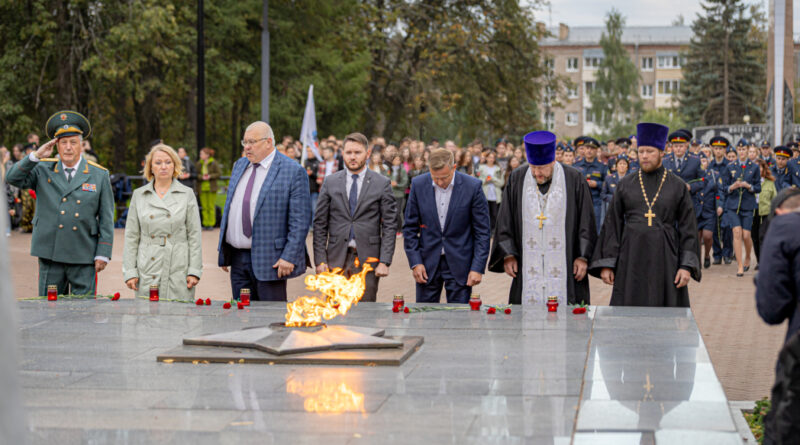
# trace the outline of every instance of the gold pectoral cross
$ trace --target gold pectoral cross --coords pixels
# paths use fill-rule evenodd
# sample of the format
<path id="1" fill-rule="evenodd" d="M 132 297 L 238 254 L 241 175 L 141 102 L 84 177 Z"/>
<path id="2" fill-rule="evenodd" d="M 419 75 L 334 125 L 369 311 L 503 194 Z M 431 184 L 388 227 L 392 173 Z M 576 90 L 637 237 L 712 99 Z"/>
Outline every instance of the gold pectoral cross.
<path id="1" fill-rule="evenodd" d="M 543 223 L 547 218 L 547 217 L 543 215 L 543 211 L 539 216 L 535 216 L 537 217 L 535 218 L 539 220 L 539 229 L 541 230 L 543 227 Z"/>
<path id="2" fill-rule="evenodd" d="M 652 226 L 652 218 L 656 216 L 652 211 L 651 209 L 648 209 L 648 212 L 643 215 L 648 219 L 648 225 L 649 227 Z"/>

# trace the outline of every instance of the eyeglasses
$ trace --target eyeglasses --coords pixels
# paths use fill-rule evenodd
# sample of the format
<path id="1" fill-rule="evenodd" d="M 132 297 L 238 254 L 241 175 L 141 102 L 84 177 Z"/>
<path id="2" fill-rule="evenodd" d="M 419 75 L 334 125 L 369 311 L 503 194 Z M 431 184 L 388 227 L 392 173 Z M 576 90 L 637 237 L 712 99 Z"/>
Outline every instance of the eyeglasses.
<path id="1" fill-rule="evenodd" d="M 243 140 L 241 141 L 241 145 L 244 147 L 250 145 L 254 145 L 259 142 L 265 140 L 269 139 L 270 138 L 260 138 L 262 139 L 250 140 Z"/>

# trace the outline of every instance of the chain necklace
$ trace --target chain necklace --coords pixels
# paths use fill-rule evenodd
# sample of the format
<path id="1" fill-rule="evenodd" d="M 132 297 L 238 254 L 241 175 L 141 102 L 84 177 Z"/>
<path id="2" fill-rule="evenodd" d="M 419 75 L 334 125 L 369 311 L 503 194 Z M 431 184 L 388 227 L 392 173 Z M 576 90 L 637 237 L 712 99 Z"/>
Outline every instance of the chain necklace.
<path id="1" fill-rule="evenodd" d="M 652 201 L 653 202 L 649 202 L 647 197 L 645 188 L 643 183 L 642 172 L 641 168 L 638 175 L 641 188 L 645 202 L 648 208 L 648 212 L 643 215 L 648 219 L 648 227 L 652 227 L 652 218 L 656 216 L 652 211 L 652 207 L 655 203 L 665 182 L 667 176 L 667 172 L 666 167 L 657 191 Z"/>

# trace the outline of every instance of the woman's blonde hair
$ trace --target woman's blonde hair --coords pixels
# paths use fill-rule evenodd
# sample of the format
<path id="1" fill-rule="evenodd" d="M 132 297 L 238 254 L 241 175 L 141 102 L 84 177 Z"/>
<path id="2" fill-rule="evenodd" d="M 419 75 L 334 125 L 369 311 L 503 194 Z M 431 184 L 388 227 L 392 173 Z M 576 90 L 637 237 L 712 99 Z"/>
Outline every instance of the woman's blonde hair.
<path id="1" fill-rule="evenodd" d="M 177 178 L 183 171 L 183 165 L 175 150 L 171 147 L 162 143 L 154 146 L 146 156 L 143 174 L 148 181 L 152 181 L 154 176 L 152 172 L 152 159 L 155 152 L 160 151 L 166 153 L 172 160 L 174 167 L 173 178 Z"/>

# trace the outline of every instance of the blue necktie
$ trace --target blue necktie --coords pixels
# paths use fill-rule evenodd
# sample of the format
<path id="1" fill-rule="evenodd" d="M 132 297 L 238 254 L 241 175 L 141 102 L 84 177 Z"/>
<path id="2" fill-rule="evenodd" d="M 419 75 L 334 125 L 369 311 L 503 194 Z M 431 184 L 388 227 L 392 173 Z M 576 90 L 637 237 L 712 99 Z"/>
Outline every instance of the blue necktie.
<path id="1" fill-rule="evenodd" d="M 358 190 L 358 174 L 352 174 L 352 180 L 353 180 L 349 196 L 349 203 L 351 219 L 354 216 L 357 204 Z M 354 239 L 354 232 L 353 225 L 351 222 L 350 235 L 350 240 Z"/>

